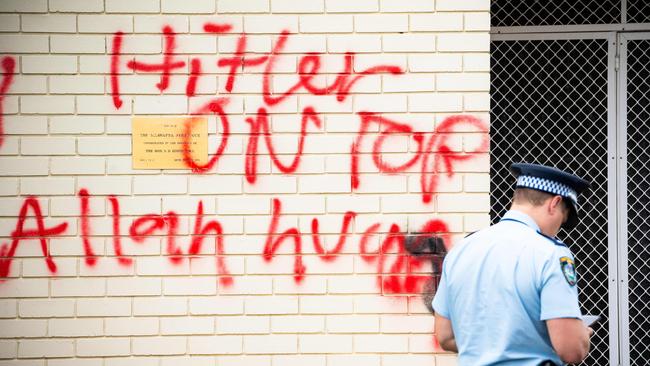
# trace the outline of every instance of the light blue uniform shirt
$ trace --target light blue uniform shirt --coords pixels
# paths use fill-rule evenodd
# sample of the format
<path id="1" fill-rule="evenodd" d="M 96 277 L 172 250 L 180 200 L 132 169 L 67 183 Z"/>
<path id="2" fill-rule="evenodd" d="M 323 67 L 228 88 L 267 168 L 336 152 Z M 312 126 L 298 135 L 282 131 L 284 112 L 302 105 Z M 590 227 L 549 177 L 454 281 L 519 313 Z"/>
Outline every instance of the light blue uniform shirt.
<path id="1" fill-rule="evenodd" d="M 563 364 L 552 348 L 545 320 L 557 318 L 577 318 L 581 316 L 572 254 L 564 244 L 542 235 L 536 222 L 527 215 L 517 211 L 508 211 L 499 223 L 467 237 L 452 248 L 444 259 L 442 277 L 432 304 L 436 313 L 451 320 L 459 354 L 458 361 L 461 366 L 503 365 L 534 366 L 545 360 L 551 360 L 559 365 Z"/>

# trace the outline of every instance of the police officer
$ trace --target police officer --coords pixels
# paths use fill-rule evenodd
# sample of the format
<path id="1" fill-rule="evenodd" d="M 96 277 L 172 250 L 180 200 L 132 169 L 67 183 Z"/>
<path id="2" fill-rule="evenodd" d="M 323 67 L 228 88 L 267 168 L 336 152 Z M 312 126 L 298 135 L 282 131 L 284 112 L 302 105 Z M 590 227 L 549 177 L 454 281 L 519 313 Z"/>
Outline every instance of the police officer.
<path id="1" fill-rule="evenodd" d="M 468 236 L 454 247 L 445 258 L 440 282 L 432 305 L 435 311 L 435 334 L 443 349 L 459 353 L 458 362 L 462 366 L 501 365 L 533 366 L 581 362 L 588 355 L 592 330 L 583 324 L 579 307 L 574 257 L 566 245 L 554 238 L 561 226 L 568 228 L 574 227 L 578 217 L 578 194 L 589 186 L 589 182 L 576 176 L 551 167 L 517 162 L 509 169 L 518 178 L 511 208 L 497 224 Z"/>

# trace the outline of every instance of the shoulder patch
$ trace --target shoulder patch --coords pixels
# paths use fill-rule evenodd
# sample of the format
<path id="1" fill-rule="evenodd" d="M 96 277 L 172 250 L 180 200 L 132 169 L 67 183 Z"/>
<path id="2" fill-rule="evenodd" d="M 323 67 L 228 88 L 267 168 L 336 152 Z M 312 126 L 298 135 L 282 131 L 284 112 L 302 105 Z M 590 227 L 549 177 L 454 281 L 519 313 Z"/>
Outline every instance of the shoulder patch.
<path id="1" fill-rule="evenodd" d="M 571 286 L 575 286 L 577 282 L 577 277 L 573 260 L 570 257 L 564 256 L 560 258 L 560 264 L 562 272 L 567 282 Z"/>

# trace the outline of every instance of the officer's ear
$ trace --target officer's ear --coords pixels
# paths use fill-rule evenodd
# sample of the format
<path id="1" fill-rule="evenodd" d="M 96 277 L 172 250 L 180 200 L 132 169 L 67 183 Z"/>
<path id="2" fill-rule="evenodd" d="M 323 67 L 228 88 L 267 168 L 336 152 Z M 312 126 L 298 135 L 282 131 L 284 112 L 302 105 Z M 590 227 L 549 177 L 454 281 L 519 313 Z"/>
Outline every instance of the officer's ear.
<path id="1" fill-rule="evenodd" d="M 566 209 L 563 202 L 563 198 L 561 196 L 557 195 L 549 199 L 548 202 L 547 209 L 549 214 L 553 216 L 559 214 L 563 214 Z"/>

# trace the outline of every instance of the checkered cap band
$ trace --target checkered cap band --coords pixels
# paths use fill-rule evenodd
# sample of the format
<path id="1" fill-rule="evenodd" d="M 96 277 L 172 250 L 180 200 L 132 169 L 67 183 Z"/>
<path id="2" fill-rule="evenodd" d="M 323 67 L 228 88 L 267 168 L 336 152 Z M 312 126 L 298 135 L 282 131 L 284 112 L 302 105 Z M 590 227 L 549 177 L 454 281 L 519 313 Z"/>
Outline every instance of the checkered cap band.
<path id="1" fill-rule="evenodd" d="M 578 206 L 577 195 L 576 191 L 572 189 L 568 186 L 559 182 L 543 178 L 523 175 L 520 175 L 517 180 L 517 187 L 529 188 L 550 193 L 554 195 L 559 195 L 563 197 L 567 197 L 572 200 L 577 211 Z"/>

